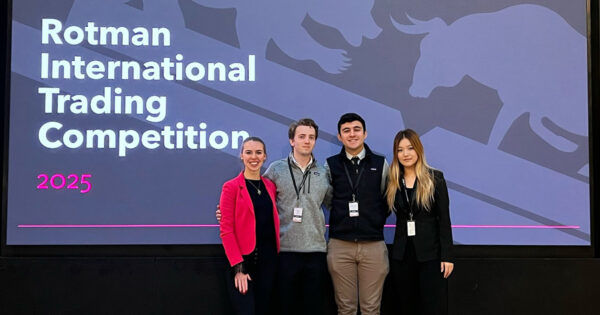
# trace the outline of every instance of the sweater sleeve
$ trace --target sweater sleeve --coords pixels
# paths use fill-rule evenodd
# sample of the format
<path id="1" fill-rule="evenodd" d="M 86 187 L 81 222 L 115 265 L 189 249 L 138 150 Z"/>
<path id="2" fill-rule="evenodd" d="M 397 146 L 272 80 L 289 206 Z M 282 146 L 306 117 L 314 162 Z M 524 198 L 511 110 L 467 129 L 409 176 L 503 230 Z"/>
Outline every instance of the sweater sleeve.
<path id="1" fill-rule="evenodd" d="M 389 172 L 389 165 L 386 158 L 384 161 L 382 168 L 382 175 L 380 187 L 381 194 L 385 196 L 387 188 L 387 183 Z"/>
<path id="2" fill-rule="evenodd" d="M 277 180 L 277 173 L 275 169 L 275 162 L 270 164 L 265 172 L 262 176 L 274 182 Z"/>
<path id="3" fill-rule="evenodd" d="M 329 186 L 324 199 L 322 205 L 329 210 L 331 210 L 333 194 L 332 178 L 331 173 L 329 166 L 327 162 L 325 162 L 324 166 L 326 173 L 327 178 L 329 185 Z"/>

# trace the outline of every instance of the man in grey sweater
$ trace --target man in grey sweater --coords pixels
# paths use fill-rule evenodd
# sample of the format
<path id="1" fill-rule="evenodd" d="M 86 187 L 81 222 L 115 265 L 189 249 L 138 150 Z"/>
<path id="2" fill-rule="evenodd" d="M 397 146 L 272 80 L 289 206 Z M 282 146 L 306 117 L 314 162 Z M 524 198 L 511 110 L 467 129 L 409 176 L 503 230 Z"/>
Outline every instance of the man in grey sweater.
<path id="1" fill-rule="evenodd" d="M 317 163 L 312 154 L 318 135 L 318 126 L 312 119 L 304 118 L 290 125 L 288 135 L 292 150 L 288 156 L 271 164 L 263 176 L 274 182 L 278 188 L 276 200 L 280 223 L 280 247 L 278 276 L 279 300 L 282 314 L 323 314 L 324 284 L 328 278 L 326 257 L 327 245 L 325 238 L 325 218 L 321 205 L 329 206 L 332 196 L 332 189 L 325 168 Z M 220 218 L 219 211 L 216 218 Z"/>
<path id="2" fill-rule="evenodd" d="M 288 134 L 292 151 L 287 157 L 272 163 L 263 175 L 274 182 L 277 187 L 277 202 L 280 224 L 279 285 L 280 303 L 285 314 L 321 314 L 323 310 L 323 291 L 324 281 L 328 278 L 326 256 L 327 246 L 325 238 L 325 218 L 321 205 L 330 205 L 332 190 L 325 168 L 317 163 L 312 154 L 318 135 L 318 125 L 311 119 L 305 118 L 291 124 Z"/>

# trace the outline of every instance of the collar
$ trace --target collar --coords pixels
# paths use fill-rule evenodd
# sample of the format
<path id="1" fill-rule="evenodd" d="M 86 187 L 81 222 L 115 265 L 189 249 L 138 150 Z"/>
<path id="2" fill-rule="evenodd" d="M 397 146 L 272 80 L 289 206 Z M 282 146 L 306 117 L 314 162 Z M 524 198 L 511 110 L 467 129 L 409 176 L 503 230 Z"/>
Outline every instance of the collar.
<path id="1" fill-rule="evenodd" d="M 291 160 L 302 172 L 303 174 L 313 163 L 314 159 L 312 153 L 309 163 L 305 166 L 307 167 L 302 167 L 296 160 L 294 157 L 293 152 L 290 152 L 289 156 Z"/>
<path id="2" fill-rule="evenodd" d="M 358 158 L 362 160 L 362 159 L 367 158 L 369 158 L 373 153 L 370 148 L 365 142 L 364 145 L 363 151 L 360 152 L 359 155 L 362 155 L 364 151 L 364 155 L 361 159 L 361 157 Z M 340 160 L 348 160 L 348 157 L 345 151 L 345 149 L 342 145 L 342 147 L 339 154 L 337 155 Z M 351 155 L 350 158 L 352 157 Z"/>
<path id="3" fill-rule="evenodd" d="M 366 144 L 361 151 L 356 155 L 359 159 L 361 161 L 365 158 L 366 154 Z M 348 153 L 349 152 L 344 151 L 347 159 L 350 160 L 355 156 Z"/>

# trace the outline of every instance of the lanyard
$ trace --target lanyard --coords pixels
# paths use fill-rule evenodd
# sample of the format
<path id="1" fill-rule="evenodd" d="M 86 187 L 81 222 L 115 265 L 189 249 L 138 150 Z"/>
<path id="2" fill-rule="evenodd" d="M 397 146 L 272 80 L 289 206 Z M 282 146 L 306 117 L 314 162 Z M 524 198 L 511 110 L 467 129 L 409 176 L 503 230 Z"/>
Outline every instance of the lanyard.
<path id="1" fill-rule="evenodd" d="M 350 176 L 346 163 L 343 163 L 346 175 L 352 191 L 352 201 L 355 202 L 356 200 L 356 195 L 358 191 L 358 186 L 360 182 L 361 176 L 364 170 L 363 163 L 359 164 L 360 171 L 357 178 L 356 185 L 356 187 L 354 184 Z"/>
<path id="2" fill-rule="evenodd" d="M 412 204 L 411 201 L 409 199 L 407 191 L 407 189 L 404 177 L 402 177 L 402 184 L 404 192 L 405 199 L 409 209 L 409 218 L 412 222 L 413 218 Z"/>
<path id="3" fill-rule="evenodd" d="M 299 200 L 300 192 L 302 189 L 305 183 L 306 179 L 310 173 L 310 169 L 312 166 L 314 162 L 308 165 L 303 175 L 302 180 L 299 187 L 297 186 L 294 175 L 292 169 L 290 158 L 288 156 L 288 160 L 287 160 L 290 173 L 294 187 L 297 196 L 297 200 Z M 309 194 L 310 192 L 310 187 L 309 189 Z"/>

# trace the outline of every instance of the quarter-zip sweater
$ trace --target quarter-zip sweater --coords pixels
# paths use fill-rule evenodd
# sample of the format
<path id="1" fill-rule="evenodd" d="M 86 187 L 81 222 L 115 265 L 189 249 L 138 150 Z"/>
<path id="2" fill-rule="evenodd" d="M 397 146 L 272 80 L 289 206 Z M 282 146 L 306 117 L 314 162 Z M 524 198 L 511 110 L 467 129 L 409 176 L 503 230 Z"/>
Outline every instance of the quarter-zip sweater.
<path id="1" fill-rule="evenodd" d="M 292 153 L 288 157 L 274 162 L 270 165 L 263 176 L 274 182 L 277 188 L 276 202 L 280 221 L 280 250 L 284 252 L 326 252 L 326 245 L 325 234 L 326 228 L 324 214 L 321 206 L 330 204 L 332 189 L 323 166 L 319 166 L 314 158 L 304 172 L 294 163 Z M 294 208 L 302 208 L 302 222 L 293 222 Z M 303 177 L 307 171 L 304 185 L 300 188 Z M 295 189 L 292 178 L 292 173 L 297 184 Z M 296 188 L 300 189 L 297 194 Z"/>

